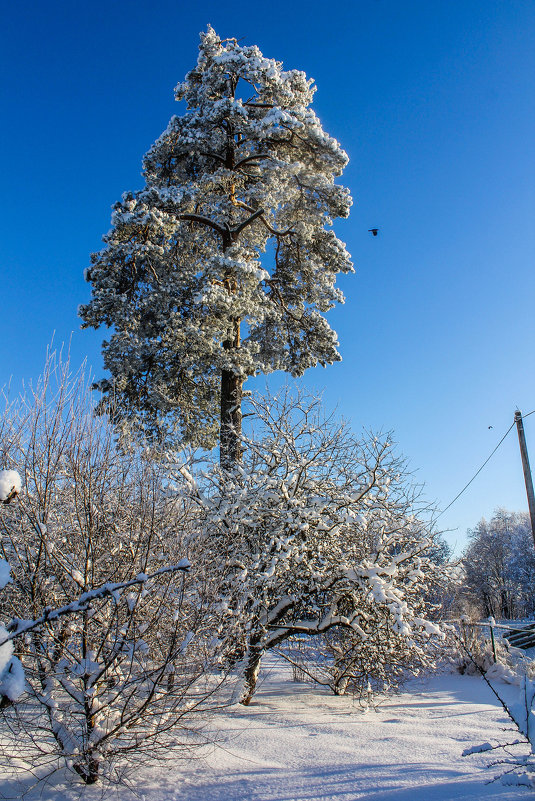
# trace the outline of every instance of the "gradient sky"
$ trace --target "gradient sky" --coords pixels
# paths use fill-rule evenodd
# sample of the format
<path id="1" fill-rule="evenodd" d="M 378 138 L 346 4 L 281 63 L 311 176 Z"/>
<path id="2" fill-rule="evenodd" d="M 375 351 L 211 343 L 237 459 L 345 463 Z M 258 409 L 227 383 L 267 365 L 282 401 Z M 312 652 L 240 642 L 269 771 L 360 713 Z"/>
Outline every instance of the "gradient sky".
<path id="1" fill-rule="evenodd" d="M 89 2 L 31 2 L 2 4 L 2 172 L 1 257 L 2 294 L 0 384 L 11 380 L 13 388 L 40 375 L 47 343 L 71 340 L 74 364 L 86 357 L 97 376 L 103 374 L 99 348 L 104 332 L 80 331 L 76 308 L 90 296 L 82 272 L 109 226 L 110 206 L 125 191 L 141 188 L 141 157 L 181 107 L 173 100 L 173 87 L 196 62 L 199 32 L 210 22 L 222 37 L 234 36 L 314 78 L 318 87 L 314 106 L 326 130 L 341 141 L 351 160 L 343 179 L 356 200 L 351 217 L 335 226 L 354 258 L 356 274 L 339 281 L 348 301 L 328 316 L 339 335 L 343 363 L 309 371 L 303 383 L 312 389 L 323 389 L 326 406 L 337 408 L 356 429 L 391 430 L 418 481 L 425 482 L 427 496 L 444 508 L 477 470 L 512 422 L 517 405 L 525 414 L 535 408 L 534 344 L 535 170 L 535 6 L 531 0 L 360 0 L 327 3 L 301 0 L 255 4 L 206 2 L 196 5 L 175 0 L 93 0 Z M 500 505 L 516 511 L 527 507 L 514 429 L 480 476 L 440 520 L 451 542 L 462 546 L 466 529 Z M 535 464 L 535 414 L 524 422 L 532 459 Z M 381 231 L 376 239 L 367 230 L 376 225 Z"/>

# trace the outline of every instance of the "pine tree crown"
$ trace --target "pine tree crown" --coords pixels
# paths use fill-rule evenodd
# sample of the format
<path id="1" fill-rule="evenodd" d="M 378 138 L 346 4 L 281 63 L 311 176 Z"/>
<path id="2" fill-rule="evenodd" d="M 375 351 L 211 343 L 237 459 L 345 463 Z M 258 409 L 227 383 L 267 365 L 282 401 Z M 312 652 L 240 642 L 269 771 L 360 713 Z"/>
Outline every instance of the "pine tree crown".
<path id="1" fill-rule="evenodd" d="M 333 219 L 348 216 L 352 200 L 347 189 L 335 183 L 349 160 L 337 141 L 326 133 L 310 105 L 316 88 L 301 70 L 284 71 L 281 63 L 264 57 L 256 46 L 243 46 L 233 39 L 221 40 L 210 26 L 201 36 L 197 65 L 175 89 L 175 99 L 186 102 L 186 113 L 174 117 L 143 159 L 145 187 L 136 192 L 127 192 L 113 208 L 112 228 L 104 238 L 105 248 L 94 255 L 86 277 L 92 285 L 92 299 L 79 310 L 85 326 L 113 328 L 111 336 L 103 345 L 105 367 L 112 375 L 98 384 L 106 395 L 113 394 L 117 419 L 150 437 L 211 446 L 217 438 L 221 371 L 244 378 L 281 369 L 299 377 L 309 367 L 339 361 L 337 337 L 323 315 L 344 297 L 335 285 L 336 273 L 353 271 L 348 251 L 332 230 Z"/>

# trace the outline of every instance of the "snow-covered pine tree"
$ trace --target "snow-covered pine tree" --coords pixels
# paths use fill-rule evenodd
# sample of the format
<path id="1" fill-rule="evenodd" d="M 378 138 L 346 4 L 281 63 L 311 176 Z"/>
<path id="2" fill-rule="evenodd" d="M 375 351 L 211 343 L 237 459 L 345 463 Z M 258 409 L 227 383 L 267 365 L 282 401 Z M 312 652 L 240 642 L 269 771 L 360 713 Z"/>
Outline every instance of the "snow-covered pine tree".
<path id="1" fill-rule="evenodd" d="M 201 36 L 199 62 L 176 89 L 176 98 L 187 102 L 186 114 L 174 117 L 144 158 L 145 188 L 126 195 L 114 207 L 111 230 L 105 237 L 106 248 L 93 256 L 87 276 L 93 287 L 92 299 L 80 311 L 85 326 L 111 326 L 114 332 L 103 346 L 104 362 L 112 377 L 99 383 L 105 394 L 113 393 L 117 424 L 127 423 L 150 438 L 169 444 L 185 443 L 212 448 L 219 434 L 222 466 L 229 466 L 240 458 L 241 406 L 243 382 L 249 376 L 281 369 L 298 376 L 309 367 L 339 360 L 336 335 L 322 315 L 344 298 L 335 285 L 336 273 L 352 271 L 349 254 L 331 229 L 333 218 L 348 216 L 351 200 L 348 190 L 334 183 L 349 159 L 336 140 L 326 134 L 310 105 L 316 88 L 301 70 L 284 71 L 281 63 L 264 57 L 256 46 L 240 46 L 235 39 L 221 40 L 210 26 Z"/>

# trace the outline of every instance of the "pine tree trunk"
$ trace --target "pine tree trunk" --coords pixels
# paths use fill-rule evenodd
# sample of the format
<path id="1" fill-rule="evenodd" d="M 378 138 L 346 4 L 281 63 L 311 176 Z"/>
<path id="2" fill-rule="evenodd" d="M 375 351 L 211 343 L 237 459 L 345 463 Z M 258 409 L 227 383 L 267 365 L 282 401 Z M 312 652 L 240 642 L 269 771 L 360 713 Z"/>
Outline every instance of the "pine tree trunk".
<path id="1" fill-rule="evenodd" d="M 243 378 L 228 370 L 223 370 L 221 374 L 220 438 L 220 465 L 224 470 L 228 470 L 241 461 L 242 451 L 241 439 L 242 429 L 242 416 Z M 224 349 L 240 348 L 240 324 L 239 320 L 233 323 L 232 337 L 228 338 L 223 344 Z"/>
<path id="2" fill-rule="evenodd" d="M 247 661 L 244 673 L 244 691 L 240 703 L 244 705 L 249 705 L 255 692 L 257 680 L 260 668 L 261 660 L 264 652 L 262 647 L 258 645 L 250 645 Z"/>
<path id="3" fill-rule="evenodd" d="M 220 464 L 223 469 L 228 470 L 241 461 L 242 449 L 241 443 L 242 423 L 242 414 L 241 409 L 243 380 L 229 371 L 222 371 L 221 380 L 221 412 L 220 445 Z"/>

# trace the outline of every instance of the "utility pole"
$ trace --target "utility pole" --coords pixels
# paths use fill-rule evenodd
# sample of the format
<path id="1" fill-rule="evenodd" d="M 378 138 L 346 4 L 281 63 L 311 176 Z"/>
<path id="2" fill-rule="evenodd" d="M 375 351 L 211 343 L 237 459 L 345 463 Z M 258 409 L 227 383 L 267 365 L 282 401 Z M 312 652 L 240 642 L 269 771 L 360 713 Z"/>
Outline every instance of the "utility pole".
<path id="1" fill-rule="evenodd" d="M 521 411 L 517 409 L 515 413 L 515 422 L 517 427 L 523 470 L 528 501 L 528 505 L 531 523 L 533 540 L 535 546 L 535 497 L 532 478 L 529 461 L 522 417 Z"/>

